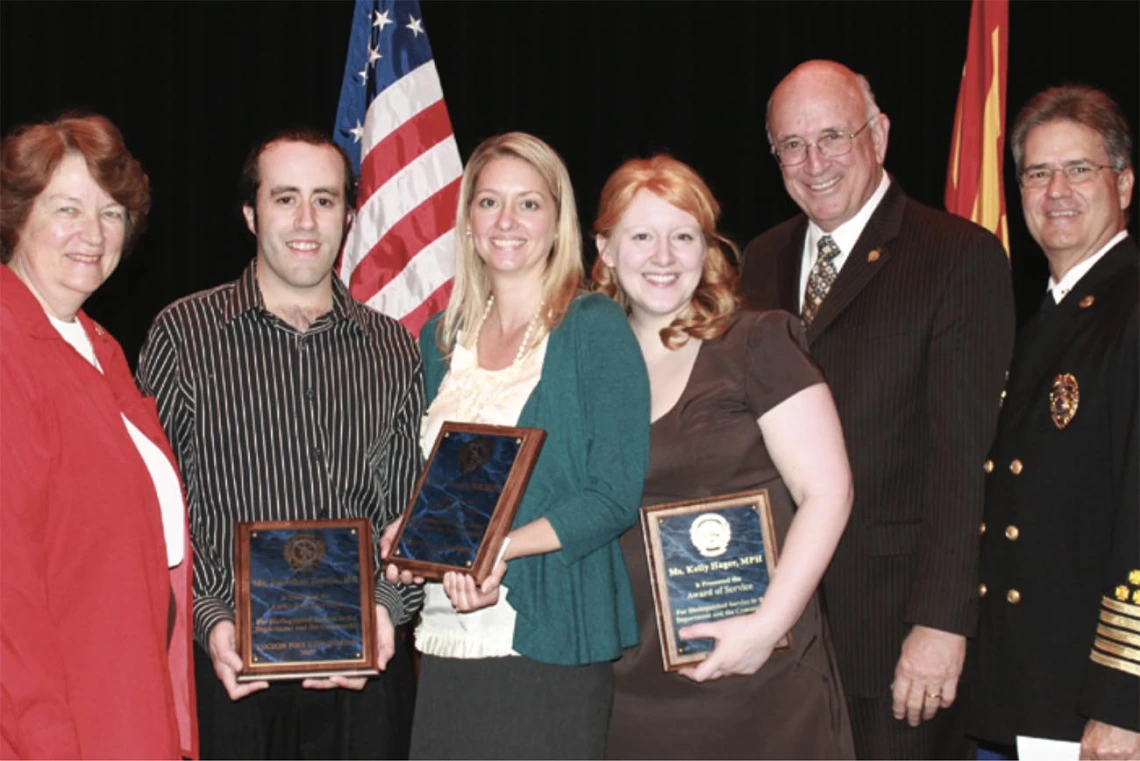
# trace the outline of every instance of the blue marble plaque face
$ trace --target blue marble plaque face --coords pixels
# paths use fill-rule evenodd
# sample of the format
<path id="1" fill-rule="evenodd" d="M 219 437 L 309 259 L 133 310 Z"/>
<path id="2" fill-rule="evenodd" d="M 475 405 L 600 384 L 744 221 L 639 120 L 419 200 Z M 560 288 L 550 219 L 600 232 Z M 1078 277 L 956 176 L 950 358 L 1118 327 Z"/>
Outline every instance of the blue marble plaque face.
<path id="1" fill-rule="evenodd" d="M 451 431 L 440 442 L 402 532 L 396 551 L 401 558 L 462 568 L 472 568 L 496 507 L 522 443 L 514 436 Z"/>
<path id="2" fill-rule="evenodd" d="M 685 640 L 676 635 L 685 626 L 751 613 L 757 609 L 768 587 L 769 577 L 765 555 L 764 537 L 757 508 L 748 504 L 701 512 L 656 516 L 666 580 L 666 591 L 671 612 L 676 655 L 683 656 L 712 651 L 716 641 L 710 638 Z"/>
<path id="3" fill-rule="evenodd" d="M 363 648 L 359 546 L 357 532 L 346 528 L 256 530 L 250 537 L 250 589 L 251 661 L 256 664 L 305 663 L 361 660 L 364 653 Z"/>

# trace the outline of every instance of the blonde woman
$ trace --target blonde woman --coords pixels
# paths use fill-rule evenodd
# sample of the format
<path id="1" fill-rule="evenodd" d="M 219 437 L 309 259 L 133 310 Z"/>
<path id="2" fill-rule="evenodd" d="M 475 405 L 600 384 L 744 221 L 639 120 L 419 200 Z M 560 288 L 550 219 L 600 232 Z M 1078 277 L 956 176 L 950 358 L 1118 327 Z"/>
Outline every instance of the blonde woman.
<path id="1" fill-rule="evenodd" d="M 422 426 L 422 447 L 428 452 L 444 420 L 543 428 L 548 435 L 516 517 L 504 563 L 478 588 L 468 575 L 448 574 L 441 584 L 429 584 L 415 645 L 423 653 L 411 749 L 413 758 L 597 758 L 602 756 L 612 694 L 612 661 L 638 640 L 636 618 L 618 537 L 636 522 L 648 453 L 648 383 L 644 363 L 621 308 L 602 295 L 582 293 L 581 240 L 573 193 L 565 166 L 548 144 L 517 131 L 485 140 L 468 160 L 460 191 L 455 287 L 447 310 L 426 325 L 420 337 L 429 407 Z"/>

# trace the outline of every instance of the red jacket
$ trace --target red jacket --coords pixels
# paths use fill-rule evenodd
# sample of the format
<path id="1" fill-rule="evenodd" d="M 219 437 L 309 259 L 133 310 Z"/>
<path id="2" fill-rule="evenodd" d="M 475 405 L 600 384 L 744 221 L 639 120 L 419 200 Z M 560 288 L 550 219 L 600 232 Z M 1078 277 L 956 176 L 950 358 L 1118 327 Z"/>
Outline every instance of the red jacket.
<path id="1" fill-rule="evenodd" d="M 159 504 L 151 477 L 121 418 L 123 414 L 175 463 L 152 401 L 139 395 L 118 342 L 81 312 L 79 316 L 104 373 L 97 371 L 59 335 L 28 288 L 6 266 L 0 270 L 0 627 L 0 758 L 160 758 L 197 757 L 190 627 L 190 547 L 178 568 L 168 570 Z M 171 588 L 178 603 L 175 630 L 168 649 L 167 634 Z"/>

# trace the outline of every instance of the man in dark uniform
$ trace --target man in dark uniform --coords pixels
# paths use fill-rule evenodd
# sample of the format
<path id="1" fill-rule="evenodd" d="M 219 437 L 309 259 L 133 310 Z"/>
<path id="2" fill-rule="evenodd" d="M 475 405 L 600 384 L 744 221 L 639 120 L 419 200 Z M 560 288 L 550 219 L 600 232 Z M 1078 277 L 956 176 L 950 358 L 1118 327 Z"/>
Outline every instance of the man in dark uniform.
<path id="1" fill-rule="evenodd" d="M 1081 758 L 1140 758 L 1140 514 L 1138 383 L 1140 376 L 1138 316 L 1140 281 L 1137 246 L 1125 229 L 1134 184 L 1130 130 L 1118 106 L 1104 93 L 1085 87 L 1063 87 L 1042 91 L 1022 109 L 1012 131 L 1012 145 L 1027 226 L 1048 260 L 1051 277 L 1042 309 L 1018 334 L 996 440 L 984 467 L 987 477 L 979 592 L 981 603 L 975 658 L 979 685 L 970 721 L 973 733 L 983 741 L 1012 748 L 1022 736 L 1082 742 Z"/>

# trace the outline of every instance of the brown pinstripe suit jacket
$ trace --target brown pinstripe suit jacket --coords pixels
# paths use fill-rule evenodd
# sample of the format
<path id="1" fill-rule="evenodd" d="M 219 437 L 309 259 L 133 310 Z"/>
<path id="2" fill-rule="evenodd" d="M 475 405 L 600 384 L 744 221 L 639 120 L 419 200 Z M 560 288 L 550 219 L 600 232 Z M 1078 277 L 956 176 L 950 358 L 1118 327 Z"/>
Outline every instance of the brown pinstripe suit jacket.
<path id="1" fill-rule="evenodd" d="M 894 179 L 850 254 L 807 333 L 810 350 L 827 377 L 839 411 L 854 478 L 855 500 L 851 518 L 822 585 L 844 689 L 850 696 L 887 697 L 902 642 L 914 623 L 970 636 L 975 625 L 978 536 L 984 493 L 982 465 L 994 434 L 1003 382 L 1014 342 L 1014 308 L 1008 260 L 997 238 L 970 222 L 912 201 Z M 807 220 L 802 214 L 755 238 L 744 252 L 741 293 L 755 308 L 781 308 L 798 314 L 799 278 Z"/>

